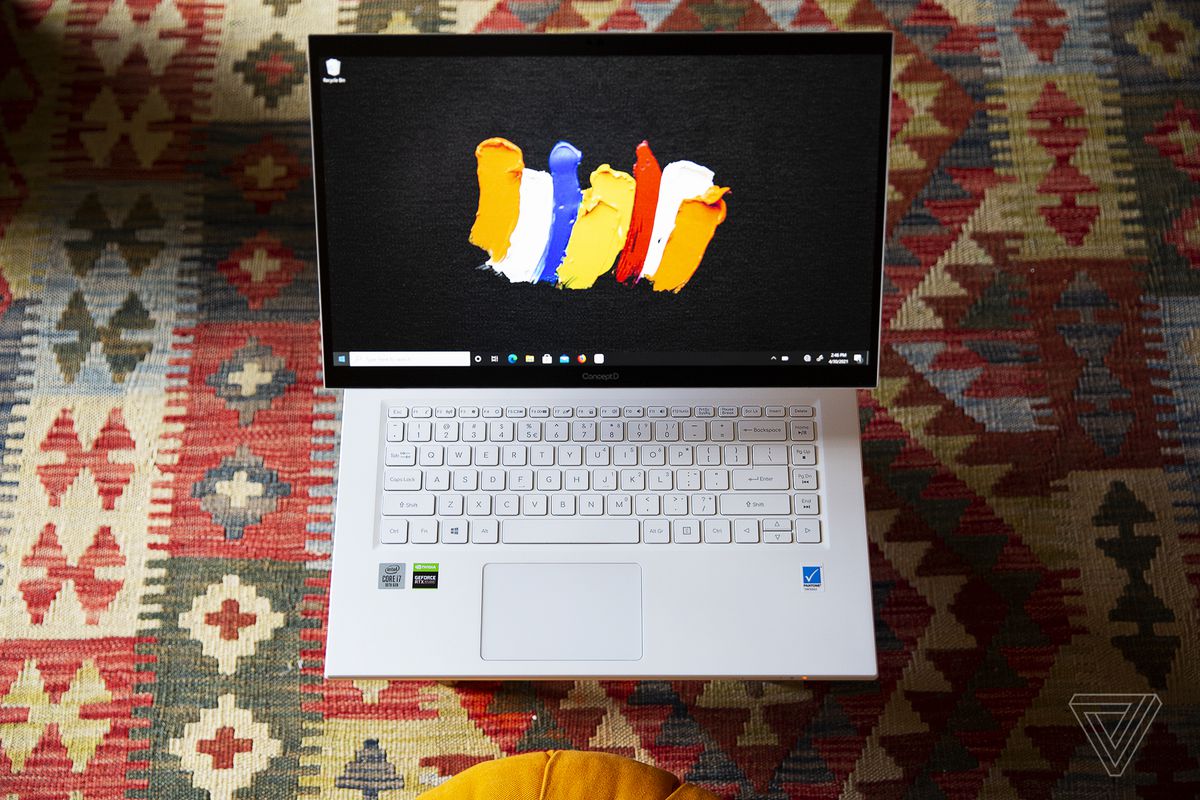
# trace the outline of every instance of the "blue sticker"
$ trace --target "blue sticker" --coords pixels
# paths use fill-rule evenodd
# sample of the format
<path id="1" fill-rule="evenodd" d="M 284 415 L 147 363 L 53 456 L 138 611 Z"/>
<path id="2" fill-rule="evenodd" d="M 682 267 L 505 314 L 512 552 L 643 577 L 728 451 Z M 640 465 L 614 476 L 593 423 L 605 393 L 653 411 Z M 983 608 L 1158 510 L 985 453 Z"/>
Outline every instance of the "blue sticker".
<path id="1" fill-rule="evenodd" d="M 821 589 L 823 584 L 823 567 L 820 565 L 802 566 L 802 580 L 803 588 L 811 590 L 814 589 Z"/>

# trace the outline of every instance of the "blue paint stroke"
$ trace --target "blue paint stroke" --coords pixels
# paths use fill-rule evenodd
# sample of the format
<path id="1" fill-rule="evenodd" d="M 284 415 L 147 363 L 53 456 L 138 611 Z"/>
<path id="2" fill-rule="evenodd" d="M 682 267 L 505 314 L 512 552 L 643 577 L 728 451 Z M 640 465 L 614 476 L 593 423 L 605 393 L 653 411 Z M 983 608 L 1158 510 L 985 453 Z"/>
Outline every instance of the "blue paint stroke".
<path id="1" fill-rule="evenodd" d="M 549 154 L 549 170 L 552 178 L 554 206 L 549 237 L 537 269 L 538 282 L 557 283 L 557 270 L 563 259 L 570 236 L 577 217 L 582 195 L 579 182 L 578 171 L 582 158 L 582 152 L 566 141 L 558 141 Z"/>

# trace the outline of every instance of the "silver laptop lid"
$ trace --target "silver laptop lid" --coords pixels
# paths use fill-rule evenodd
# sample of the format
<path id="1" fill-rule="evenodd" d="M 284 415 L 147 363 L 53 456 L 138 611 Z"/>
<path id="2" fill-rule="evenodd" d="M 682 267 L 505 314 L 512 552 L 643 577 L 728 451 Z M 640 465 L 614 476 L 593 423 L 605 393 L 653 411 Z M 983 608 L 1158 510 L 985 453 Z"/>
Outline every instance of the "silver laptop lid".
<path id="1" fill-rule="evenodd" d="M 321 309 L 326 383 L 339 387 L 503 386 L 869 386 L 875 384 L 878 354 L 891 53 L 891 34 L 771 34 L 695 35 L 312 36 L 310 59 Z"/>

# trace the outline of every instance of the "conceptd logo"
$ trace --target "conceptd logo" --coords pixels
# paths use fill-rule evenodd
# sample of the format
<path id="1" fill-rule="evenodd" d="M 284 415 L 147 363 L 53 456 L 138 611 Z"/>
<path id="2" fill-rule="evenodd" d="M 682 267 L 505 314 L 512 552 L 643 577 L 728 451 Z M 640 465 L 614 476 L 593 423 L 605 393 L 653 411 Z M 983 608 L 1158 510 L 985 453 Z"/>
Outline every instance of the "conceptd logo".
<path id="1" fill-rule="evenodd" d="M 340 77 L 342 64 L 340 60 L 336 58 L 328 58 L 325 62 L 326 77 L 322 78 L 323 83 L 344 83 L 346 78 Z"/>
<path id="2" fill-rule="evenodd" d="M 582 379 L 586 381 L 612 381 L 619 380 L 620 373 L 616 371 L 612 372 L 602 373 L 582 373 Z"/>
<path id="3" fill-rule="evenodd" d="M 1068 704 L 1110 777 L 1120 777 L 1129 765 L 1162 705 L 1157 695 L 1152 694 L 1075 694 Z"/>

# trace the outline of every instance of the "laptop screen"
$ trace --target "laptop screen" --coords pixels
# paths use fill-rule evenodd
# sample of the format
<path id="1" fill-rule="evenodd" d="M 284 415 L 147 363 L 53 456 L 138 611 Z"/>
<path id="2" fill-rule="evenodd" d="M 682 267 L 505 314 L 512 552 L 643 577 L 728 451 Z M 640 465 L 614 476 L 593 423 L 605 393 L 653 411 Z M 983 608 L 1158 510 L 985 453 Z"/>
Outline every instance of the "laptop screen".
<path id="1" fill-rule="evenodd" d="M 327 383 L 333 386 L 427 386 L 714 385 L 873 386 L 878 350 L 891 39 L 889 34 L 608 35 L 580 36 L 311 37 L 310 48 L 323 334 Z"/>

